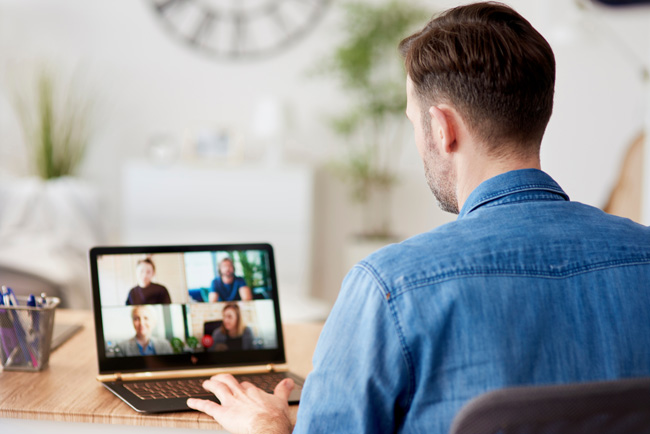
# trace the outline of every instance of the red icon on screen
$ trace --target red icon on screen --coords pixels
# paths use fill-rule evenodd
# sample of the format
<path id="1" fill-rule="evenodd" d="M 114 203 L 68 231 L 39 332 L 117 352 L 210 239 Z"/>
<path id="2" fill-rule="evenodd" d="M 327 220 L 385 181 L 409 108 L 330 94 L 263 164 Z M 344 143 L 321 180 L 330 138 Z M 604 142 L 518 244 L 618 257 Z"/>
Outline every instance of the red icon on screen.
<path id="1" fill-rule="evenodd" d="M 213 344 L 213 338 L 209 335 L 204 335 L 201 341 L 204 348 L 210 348 Z"/>

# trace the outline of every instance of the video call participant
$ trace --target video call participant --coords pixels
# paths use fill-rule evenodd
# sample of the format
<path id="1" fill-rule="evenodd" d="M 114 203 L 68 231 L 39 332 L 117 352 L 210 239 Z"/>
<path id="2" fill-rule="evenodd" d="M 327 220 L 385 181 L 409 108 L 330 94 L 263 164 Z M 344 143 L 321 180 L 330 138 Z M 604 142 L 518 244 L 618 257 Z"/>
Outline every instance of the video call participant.
<path id="1" fill-rule="evenodd" d="M 126 301 L 126 305 L 159 304 L 170 304 L 171 301 L 169 293 L 165 286 L 151 282 L 155 275 L 155 265 L 151 259 L 147 258 L 138 261 L 136 267 L 136 278 L 138 285 L 130 290 Z"/>
<path id="2" fill-rule="evenodd" d="M 248 301 L 253 299 L 251 290 L 243 278 L 235 275 L 233 260 L 227 257 L 221 260 L 218 267 L 219 276 L 212 281 L 208 297 L 208 301 L 212 303 L 220 301 Z"/>
<path id="3" fill-rule="evenodd" d="M 213 343 L 209 350 L 212 351 L 219 351 L 244 350 L 253 349 L 253 334 L 251 329 L 246 326 L 241 316 L 241 312 L 239 306 L 235 303 L 229 303 L 224 306 L 222 313 L 222 325 L 212 333 Z"/>
<path id="4" fill-rule="evenodd" d="M 423 161 L 427 182 L 442 208 L 458 214 L 457 220 L 371 254 L 349 272 L 321 334 L 313 359 L 313 370 L 306 379 L 294 428 L 287 400 L 293 382 L 284 379 L 270 395 L 225 373 L 203 383 L 221 402 L 188 399 L 188 406 L 209 413 L 230 433 L 330 433 L 345 434 L 413 433 L 446 434 L 457 411 L 472 398 L 487 391 L 515 385 L 569 383 L 650 375 L 650 228 L 571 200 L 558 184 L 540 168 L 540 144 L 552 110 L 556 64 L 551 47 L 526 19 L 505 5 L 489 2 L 462 6 L 446 11 L 400 45 L 406 60 L 407 115 L 414 128 L 416 147 Z M 615 112 L 617 106 L 603 102 L 597 109 Z M 617 129 L 614 121 L 605 127 Z"/>
<path id="5" fill-rule="evenodd" d="M 157 319 L 155 311 L 153 307 L 149 305 L 143 305 L 141 306 L 136 306 L 132 308 L 131 316 L 135 333 L 134 337 L 118 344 L 117 348 L 123 356 L 157 355 L 166 354 L 171 354 L 173 351 L 169 342 L 165 339 L 150 336 L 157 326 Z"/>

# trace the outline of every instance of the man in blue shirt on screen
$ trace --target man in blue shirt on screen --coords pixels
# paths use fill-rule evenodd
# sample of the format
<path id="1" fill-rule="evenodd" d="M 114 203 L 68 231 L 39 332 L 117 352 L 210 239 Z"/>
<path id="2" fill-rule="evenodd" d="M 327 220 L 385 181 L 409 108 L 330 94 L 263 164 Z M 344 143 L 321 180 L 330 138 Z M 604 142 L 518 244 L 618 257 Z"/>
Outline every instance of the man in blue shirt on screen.
<path id="1" fill-rule="evenodd" d="M 374 253 L 353 268 L 343 282 L 341 292 L 321 334 L 313 360 L 314 368 L 304 386 L 294 433 L 447 433 L 454 416 L 467 401 L 486 391 L 514 385 L 578 382 L 650 375 L 650 229 L 626 219 L 610 216 L 595 208 L 574 202 L 540 166 L 540 144 L 552 111 L 555 76 L 554 54 L 546 41 L 520 14 L 501 4 L 479 3 L 450 9 L 400 44 L 407 70 L 407 115 L 414 127 L 416 147 L 423 161 L 426 178 L 442 209 L 458 214 L 457 220 Z M 220 375 L 204 383 L 221 400 L 220 404 L 190 399 L 189 406 L 207 412 L 232 432 L 288 433 L 292 430 L 286 399 L 292 382 L 281 382 L 272 396 L 227 375 Z M 603 103 L 602 110 L 616 110 Z"/>
<path id="2" fill-rule="evenodd" d="M 252 294 L 251 290 L 247 285 L 244 278 L 235 275 L 233 259 L 226 257 L 219 262 L 218 269 L 219 276 L 212 281 L 208 296 L 208 301 L 214 303 L 214 302 L 237 301 L 245 301 L 252 300 Z"/>

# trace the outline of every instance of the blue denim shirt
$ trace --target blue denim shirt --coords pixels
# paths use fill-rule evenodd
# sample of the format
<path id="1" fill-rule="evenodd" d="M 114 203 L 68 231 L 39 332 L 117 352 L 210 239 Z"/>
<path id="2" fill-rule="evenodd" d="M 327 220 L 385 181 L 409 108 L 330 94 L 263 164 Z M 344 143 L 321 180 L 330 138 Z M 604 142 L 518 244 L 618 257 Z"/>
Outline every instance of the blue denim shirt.
<path id="1" fill-rule="evenodd" d="M 469 196 L 456 221 L 378 251 L 356 265 L 344 280 L 340 295 L 323 330 L 313 359 L 314 369 L 305 382 L 295 433 L 447 433 L 454 416 L 465 402 L 486 391 L 511 385 L 574 382 L 650 375 L 650 229 L 571 200 L 546 173 L 531 168 L 503 174 L 483 182 Z"/>

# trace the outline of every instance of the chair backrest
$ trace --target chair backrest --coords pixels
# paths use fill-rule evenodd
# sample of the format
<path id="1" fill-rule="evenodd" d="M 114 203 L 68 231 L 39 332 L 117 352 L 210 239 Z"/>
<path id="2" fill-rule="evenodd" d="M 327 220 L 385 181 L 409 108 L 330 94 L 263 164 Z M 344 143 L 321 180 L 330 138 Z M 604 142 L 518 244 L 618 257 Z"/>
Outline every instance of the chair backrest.
<path id="1" fill-rule="evenodd" d="M 455 417 L 449 434 L 622 434 L 639 434 L 650 433 L 650 377 L 610 381 L 566 384 L 562 385 L 513 387 L 488 392 L 473 399 L 466 404 Z"/>
<path id="2" fill-rule="evenodd" d="M 204 335 L 208 335 L 211 336 L 214 331 L 222 325 L 222 320 L 217 320 L 215 321 L 208 321 L 204 323 Z"/>

